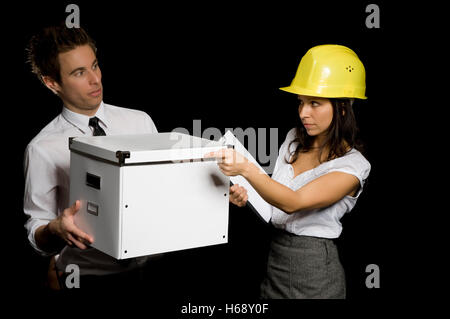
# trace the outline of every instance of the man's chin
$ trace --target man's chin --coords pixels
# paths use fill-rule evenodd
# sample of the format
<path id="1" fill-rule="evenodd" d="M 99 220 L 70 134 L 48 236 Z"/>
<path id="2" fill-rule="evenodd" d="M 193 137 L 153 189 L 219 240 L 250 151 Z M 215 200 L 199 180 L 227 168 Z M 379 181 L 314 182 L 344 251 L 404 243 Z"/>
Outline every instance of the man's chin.
<path id="1" fill-rule="evenodd" d="M 101 95 L 98 97 L 89 99 L 89 101 L 86 101 L 87 107 L 90 109 L 94 109 L 98 108 L 101 103 L 103 99 L 103 96 Z"/>

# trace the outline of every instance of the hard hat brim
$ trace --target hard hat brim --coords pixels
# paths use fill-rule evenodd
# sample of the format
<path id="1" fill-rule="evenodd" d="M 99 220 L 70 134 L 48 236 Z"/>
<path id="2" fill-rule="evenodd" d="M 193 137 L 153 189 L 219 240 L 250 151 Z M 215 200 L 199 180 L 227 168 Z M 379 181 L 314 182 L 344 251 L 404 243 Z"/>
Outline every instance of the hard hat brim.
<path id="1" fill-rule="evenodd" d="M 324 92 L 320 92 L 314 91 L 299 87 L 294 86 L 290 86 L 278 88 L 281 90 L 290 93 L 301 95 L 318 97 L 329 98 L 350 98 L 367 99 L 367 97 L 363 94 L 359 94 L 357 93 L 344 96 L 335 94 L 328 94 Z"/>

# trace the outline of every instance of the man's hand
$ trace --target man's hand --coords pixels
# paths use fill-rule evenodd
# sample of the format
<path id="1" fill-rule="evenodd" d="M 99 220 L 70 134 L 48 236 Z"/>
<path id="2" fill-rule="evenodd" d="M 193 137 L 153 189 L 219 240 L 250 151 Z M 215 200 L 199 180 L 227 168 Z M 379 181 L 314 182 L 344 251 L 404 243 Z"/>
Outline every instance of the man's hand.
<path id="1" fill-rule="evenodd" d="M 65 209 L 62 214 L 48 224 L 48 228 L 51 233 L 58 236 L 64 240 L 68 245 L 72 246 L 74 245 L 81 249 L 86 249 L 89 244 L 93 243 L 93 238 L 79 229 L 74 222 L 74 216 L 80 208 L 81 204 L 78 199 L 71 207 Z"/>
<path id="2" fill-rule="evenodd" d="M 229 197 L 229 201 L 239 207 L 242 207 L 246 205 L 248 199 L 247 190 L 243 187 L 239 186 L 239 184 L 234 184 L 234 185 L 230 187 L 229 192 L 230 196 Z"/>

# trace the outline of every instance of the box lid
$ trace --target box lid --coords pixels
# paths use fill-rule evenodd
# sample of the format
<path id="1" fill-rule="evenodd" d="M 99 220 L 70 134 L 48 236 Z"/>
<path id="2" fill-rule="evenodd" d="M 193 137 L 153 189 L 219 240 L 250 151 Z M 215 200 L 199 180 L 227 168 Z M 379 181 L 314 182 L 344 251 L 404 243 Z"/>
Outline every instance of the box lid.
<path id="1" fill-rule="evenodd" d="M 197 159 L 203 158 L 206 153 L 223 149 L 228 147 L 220 142 L 210 140 L 175 132 L 168 133 L 143 134 L 135 135 L 116 135 L 104 136 L 78 137 L 70 138 L 69 146 L 70 150 L 79 153 L 123 165 L 150 162 L 175 161 Z"/>

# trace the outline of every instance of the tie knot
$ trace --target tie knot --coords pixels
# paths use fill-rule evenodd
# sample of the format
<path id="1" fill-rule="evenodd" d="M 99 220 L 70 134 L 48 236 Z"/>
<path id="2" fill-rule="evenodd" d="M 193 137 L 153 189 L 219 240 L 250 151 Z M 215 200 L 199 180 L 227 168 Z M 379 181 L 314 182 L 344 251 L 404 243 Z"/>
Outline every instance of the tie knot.
<path id="1" fill-rule="evenodd" d="M 96 127 L 98 126 L 98 121 L 100 120 L 96 117 L 93 117 L 89 119 L 89 126 Z"/>
<path id="2" fill-rule="evenodd" d="M 100 126 L 98 122 L 99 122 L 99 119 L 97 117 L 93 117 L 89 119 L 89 126 L 90 126 L 94 129 L 93 131 L 93 135 L 96 136 L 102 136 L 106 135 L 105 132 Z"/>

